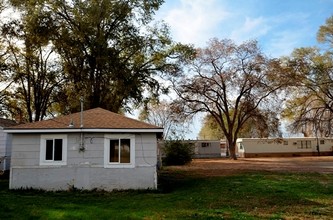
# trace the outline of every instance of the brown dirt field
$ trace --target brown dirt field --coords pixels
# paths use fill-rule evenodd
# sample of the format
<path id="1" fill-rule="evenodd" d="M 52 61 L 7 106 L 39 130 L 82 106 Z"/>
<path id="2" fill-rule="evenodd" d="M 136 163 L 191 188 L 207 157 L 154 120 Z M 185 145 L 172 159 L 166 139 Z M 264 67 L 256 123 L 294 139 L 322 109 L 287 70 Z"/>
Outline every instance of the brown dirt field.
<path id="1" fill-rule="evenodd" d="M 171 166 L 166 169 L 181 170 L 188 171 L 194 174 L 198 174 L 208 176 L 219 176 L 236 174 L 241 172 L 258 171 L 275 171 L 282 172 L 325 173 L 333 174 L 333 156 L 319 156 L 315 157 L 302 157 L 268 158 L 238 158 L 238 160 L 233 160 L 224 158 L 204 159 L 194 159 L 190 164 L 183 166 Z"/>

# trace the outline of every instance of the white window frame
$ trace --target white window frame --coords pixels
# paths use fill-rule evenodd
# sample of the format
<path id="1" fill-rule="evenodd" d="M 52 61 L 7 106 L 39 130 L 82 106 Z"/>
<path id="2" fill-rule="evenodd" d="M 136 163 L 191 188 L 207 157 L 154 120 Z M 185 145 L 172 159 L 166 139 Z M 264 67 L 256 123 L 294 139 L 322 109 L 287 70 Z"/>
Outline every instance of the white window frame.
<path id="1" fill-rule="evenodd" d="M 131 134 L 106 134 L 104 137 L 104 168 L 134 168 L 135 166 L 135 135 Z M 109 163 L 110 149 L 110 140 L 112 140 L 113 139 L 130 139 L 130 163 L 110 162 Z"/>
<path id="2" fill-rule="evenodd" d="M 67 135 L 41 135 L 40 142 L 40 165 L 67 165 Z M 46 140 L 50 140 L 51 139 L 62 139 L 62 159 L 61 161 L 47 160 L 46 159 Z"/>

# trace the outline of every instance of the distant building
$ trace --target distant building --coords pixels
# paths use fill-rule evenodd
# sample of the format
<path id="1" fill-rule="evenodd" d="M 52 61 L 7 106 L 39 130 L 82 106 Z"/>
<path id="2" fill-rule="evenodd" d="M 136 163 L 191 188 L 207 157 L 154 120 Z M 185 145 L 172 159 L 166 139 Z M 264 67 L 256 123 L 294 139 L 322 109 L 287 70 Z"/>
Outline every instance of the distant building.
<path id="1" fill-rule="evenodd" d="M 246 158 L 255 157 L 285 157 L 300 156 L 333 155 L 333 138 L 318 138 L 318 139 L 314 137 L 310 138 L 306 138 L 301 138 L 241 138 L 237 139 L 237 152 L 239 157 L 248 157 Z"/>

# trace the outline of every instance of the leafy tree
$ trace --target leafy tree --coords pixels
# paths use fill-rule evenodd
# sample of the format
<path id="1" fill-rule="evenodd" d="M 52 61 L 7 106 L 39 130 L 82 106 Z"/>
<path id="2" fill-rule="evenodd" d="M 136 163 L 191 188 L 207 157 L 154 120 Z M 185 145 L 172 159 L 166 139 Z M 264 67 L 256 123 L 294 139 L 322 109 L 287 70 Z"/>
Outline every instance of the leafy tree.
<path id="1" fill-rule="evenodd" d="M 290 97 L 287 102 L 286 108 L 283 113 L 284 117 L 292 121 L 290 128 L 295 132 L 302 132 L 306 136 L 332 136 L 333 110 L 333 92 L 332 88 L 333 84 L 333 55 L 331 51 L 333 47 L 333 16 L 326 20 L 326 23 L 320 27 L 317 36 L 318 42 L 328 44 L 326 51 L 322 51 L 318 48 L 314 47 L 302 48 L 298 48 L 294 50 L 290 57 L 286 57 L 284 62 L 286 67 L 287 77 L 292 79 L 293 84 L 289 86 L 289 91 Z"/>
<path id="2" fill-rule="evenodd" d="M 3 38 L 0 38 L 0 88 L 1 86 L 0 95 L 0 116 L 8 116 L 8 109 L 6 103 L 7 105 L 7 89 L 10 85 L 11 83 L 10 76 L 8 72 L 8 67 L 5 62 L 8 57 L 8 54 L 6 50 L 5 43 Z M 2 25 L 3 21 L 2 16 L 7 7 L 6 6 L 5 1 L 1 0 L 0 1 L 0 25 Z"/>
<path id="3" fill-rule="evenodd" d="M 163 2 L 162 0 L 129 0 L 114 1 L 100 0 L 96 1 L 90 0 L 65 1 L 59 0 L 28 0 L 22 1 L 10 0 L 11 5 L 21 12 L 20 18 L 5 25 L 2 32 L 8 41 L 8 47 L 11 53 L 10 65 L 16 84 L 13 88 L 17 91 L 9 91 L 16 96 L 11 98 L 12 109 L 21 110 L 29 121 L 40 120 L 44 118 L 47 111 L 56 110 L 62 114 L 79 110 L 79 97 L 83 96 L 86 108 L 102 107 L 115 112 L 130 110 L 130 106 L 137 106 L 168 91 L 158 79 L 167 75 L 176 75 L 180 72 L 183 61 L 191 58 L 194 50 L 189 46 L 173 42 L 169 34 L 169 30 L 166 24 L 162 23 L 153 24 L 153 15 Z"/>
<path id="4" fill-rule="evenodd" d="M 10 76 L 14 83 L 12 87 L 7 89 L 8 103 L 6 104 L 9 110 L 12 114 L 21 116 L 26 115 L 25 120 L 30 122 L 41 120 L 47 116 L 49 109 L 53 102 L 53 98 L 55 91 L 59 89 L 63 78 L 61 74 L 61 69 L 57 61 L 57 57 L 49 41 L 49 37 L 53 32 L 53 21 L 45 8 L 42 4 L 32 4 L 36 1 L 26 1 L 24 7 L 24 11 L 22 12 L 20 20 L 12 20 L 6 23 L 2 27 L 2 36 L 4 40 L 8 56 L 6 60 L 6 64 L 10 69 Z"/>
<path id="5" fill-rule="evenodd" d="M 294 132 L 299 131 L 303 133 L 306 136 L 320 135 L 321 136 L 331 136 L 332 132 L 333 114 L 333 92 L 332 88 L 333 84 L 333 55 L 328 52 L 322 54 L 319 49 L 314 47 L 312 48 L 303 48 L 295 49 L 291 56 L 287 59 L 289 76 L 293 80 L 293 85 L 290 84 L 291 96 L 287 103 L 283 116 L 293 121 L 291 128 Z"/>
<path id="6" fill-rule="evenodd" d="M 164 100 L 159 102 L 157 101 L 151 101 L 145 105 L 145 107 L 141 110 L 139 118 L 141 120 L 164 128 L 164 139 L 169 139 L 177 137 L 178 138 L 180 137 L 187 131 L 188 127 L 189 118 L 183 116 L 183 114 L 179 114 L 177 109 L 168 102 Z"/>
<path id="7" fill-rule="evenodd" d="M 214 117 L 208 114 L 204 117 L 202 126 L 199 133 L 199 139 L 204 140 L 219 140 L 225 138 L 225 137 L 223 134 L 223 132 L 218 124 L 214 118 Z"/>
<path id="8" fill-rule="evenodd" d="M 255 114 L 250 118 L 245 123 L 240 130 L 239 137 L 248 138 L 259 138 L 272 137 L 281 136 L 281 133 L 279 129 L 279 125 L 280 125 L 278 117 L 278 113 L 270 110 L 262 111 L 261 112 L 257 109 Z M 203 125 L 199 133 L 199 139 L 209 139 L 211 140 L 216 139 L 221 139 L 225 138 L 223 132 L 218 124 L 214 118 L 210 115 L 206 115 Z"/>
<path id="9" fill-rule="evenodd" d="M 154 13 L 164 1 L 158 0 L 124 0 L 118 1 L 98 0 L 58 1 L 49 1 L 50 9 L 53 13 L 53 18 L 57 23 L 57 34 L 53 41 L 61 57 L 68 83 L 65 89 L 58 96 L 63 103 L 63 108 L 72 102 L 71 110 L 77 109 L 77 100 L 79 95 L 85 98 L 85 108 L 101 107 L 116 112 L 123 110 L 129 110 L 130 105 L 140 105 L 146 98 L 155 97 L 166 90 L 156 77 L 165 74 L 178 74 L 180 62 L 183 58 L 192 53 L 192 49 L 188 46 L 175 43 L 170 38 L 168 27 L 163 23 L 152 25 Z"/>
<path id="10" fill-rule="evenodd" d="M 332 49 L 333 47 L 333 15 L 326 20 L 326 21 L 325 25 L 320 26 L 319 30 L 317 34 L 317 41 L 321 43 L 326 43 L 328 44 L 330 49 Z"/>
<path id="11" fill-rule="evenodd" d="M 236 160 L 235 147 L 237 138 L 244 124 L 255 115 L 257 109 L 267 109 L 272 107 L 271 101 L 274 93 L 282 86 L 273 80 L 280 69 L 280 63 L 276 60 L 268 59 L 259 49 L 256 41 L 250 41 L 237 45 L 230 40 L 224 40 L 212 39 L 206 48 L 198 49 L 196 59 L 189 66 L 189 73 L 184 75 L 174 82 L 175 89 L 180 99 L 175 102 L 187 113 L 192 114 L 199 112 L 206 112 L 212 115 L 221 128 L 229 144 L 230 156 Z"/>

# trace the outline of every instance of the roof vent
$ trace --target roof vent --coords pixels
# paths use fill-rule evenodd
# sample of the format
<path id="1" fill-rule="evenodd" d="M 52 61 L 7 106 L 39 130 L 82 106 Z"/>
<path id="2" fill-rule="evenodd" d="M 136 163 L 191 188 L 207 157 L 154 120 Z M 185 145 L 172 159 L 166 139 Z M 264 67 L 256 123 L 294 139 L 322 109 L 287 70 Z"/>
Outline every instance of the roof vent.
<path id="1" fill-rule="evenodd" d="M 74 126 L 73 120 L 71 118 L 70 124 L 68 126 L 69 128 L 73 128 Z"/>

